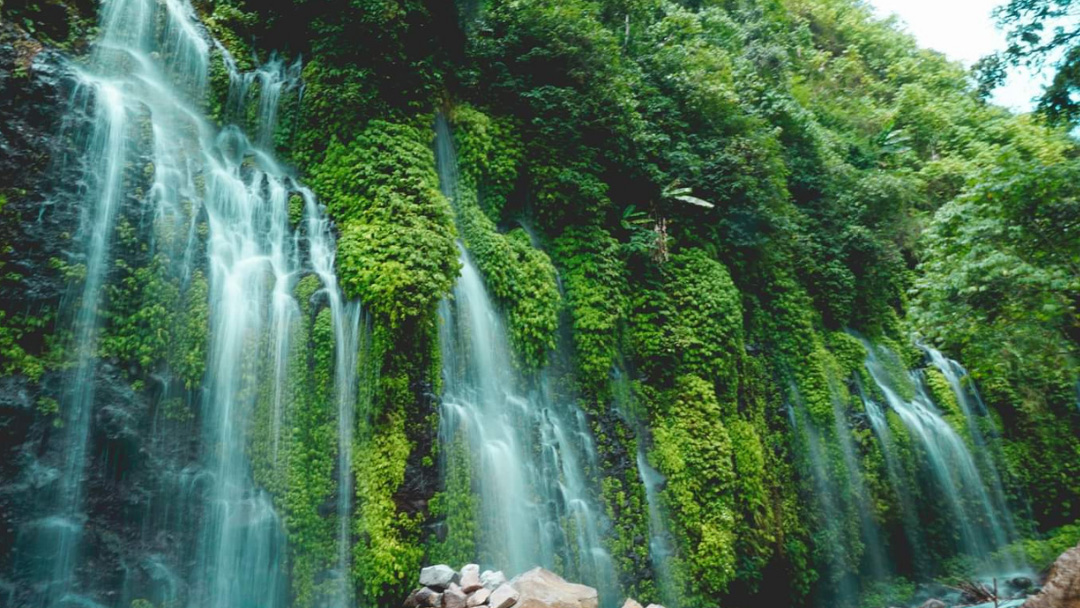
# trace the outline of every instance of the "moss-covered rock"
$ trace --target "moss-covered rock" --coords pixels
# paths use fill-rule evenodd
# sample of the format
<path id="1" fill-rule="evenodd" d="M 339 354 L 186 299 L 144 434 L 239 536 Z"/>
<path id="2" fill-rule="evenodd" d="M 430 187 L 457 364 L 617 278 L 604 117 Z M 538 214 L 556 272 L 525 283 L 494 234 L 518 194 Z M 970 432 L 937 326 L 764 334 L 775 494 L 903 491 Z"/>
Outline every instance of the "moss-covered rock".
<path id="1" fill-rule="evenodd" d="M 457 253 L 454 243 L 455 231 L 449 204 L 439 192 L 431 143 L 433 135 L 422 117 L 411 123 L 372 122 L 354 141 L 343 143 L 335 139 L 328 148 L 325 159 L 312 169 L 313 186 L 342 230 L 338 245 L 338 271 L 342 286 L 348 296 L 358 298 L 376 315 L 387 320 L 392 327 L 426 317 L 432 313 L 437 302 L 449 292 L 457 273 Z"/>

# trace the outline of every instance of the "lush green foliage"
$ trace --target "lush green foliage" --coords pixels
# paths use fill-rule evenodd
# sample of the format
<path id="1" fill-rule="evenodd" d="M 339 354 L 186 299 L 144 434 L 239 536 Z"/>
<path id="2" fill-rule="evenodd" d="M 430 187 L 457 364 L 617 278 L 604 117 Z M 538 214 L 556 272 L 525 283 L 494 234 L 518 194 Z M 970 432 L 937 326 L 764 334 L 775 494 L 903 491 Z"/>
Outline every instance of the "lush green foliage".
<path id="1" fill-rule="evenodd" d="M 432 422 L 430 396 L 438 390 L 438 362 L 435 320 L 433 315 L 392 331 L 385 325 L 375 327 L 368 365 L 374 369 L 368 380 L 372 387 L 370 414 L 361 421 L 354 452 L 353 467 L 356 478 L 355 492 L 358 506 L 353 518 L 353 531 L 357 541 L 353 548 L 353 577 L 362 597 L 371 602 L 392 603 L 406 593 L 422 563 L 425 546 L 420 525 L 427 513 L 406 507 L 402 493 L 407 471 L 418 472 L 417 464 L 431 459 Z M 420 449 L 422 441 L 428 450 Z"/>
<path id="2" fill-rule="evenodd" d="M 1021 555 L 1026 559 L 1028 563 L 1040 568 L 1047 568 L 1064 552 L 1077 546 L 1080 541 L 1080 523 L 1071 523 L 1050 531 L 1045 537 L 1038 539 L 1030 539 L 1019 541 L 1016 547 L 1010 547 L 1005 550 L 1010 552 L 1019 549 Z"/>
<path id="3" fill-rule="evenodd" d="M 733 505 L 734 471 L 731 440 L 724 423 L 724 404 L 718 403 L 713 387 L 707 382 L 695 376 L 685 376 L 677 379 L 669 404 L 661 408 L 654 426 L 655 444 L 650 457 L 666 477 L 665 501 L 676 523 L 676 537 L 685 552 L 686 567 L 682 583 L 688 587 L 695 598 L 722 594 L 735 574 L 735 544 L 734 531 L 735 517 Z"/>
<path id="4" fill-rule="evenodd" d="M 353 581 L 365 604 L 398 604 L 421 562 L 465 560 L 475 552 L 477 503 L 462 445 L 433 446 L 439 369 L 435 309 L 457 278 L 458 231 L 504 314 L 520 367 L 534 372 L 550 361 L 562 320 L 572 349 L 575 390 L 594 436 L 607 543 L 624 589 L 660 600 L 650 560 L 648 505 L 634 458 L 644 452 L 667 479 L 660 498 L 675 539 L 676 592 L 683 605 L 794 605 L 905 601 L 916 581 L 954 557 L 948 521 L 936 516 L 918 445 L 894 411 L 885 411 L 888 441 L 871 431 L 862 397 L 883 401 L 864 370 L 866 335 L 904 399 L 916 394 L 907 370 L 921 367 L 928 390 L 948 423 L 974 447 L 970 426 L 945 377 L 926 365 L 911 333 L 964 362 L 985 402 L 989 459 L 999 459 L 1008 498 L 1030 497 L 1033 518 L 1020 529 L 1058 530 L 1047 539 L 1020 543 L 1033 561 L 1044 564 L 1072 536 L 1080 510 L 1080 413 L 1077 409 L 1080 179 L 1076 140 L 1055 127 L 984 104 L 963 68 L 923 49 L 858 0 L 495 0 L 479 3 L 373 0 L 267 3 L 198 1 L 199 17 L 243 67 L 276 50 L 303 59 L 303 104 L 292 94 L 272 143 L 296 164 L 336 223 L 340 284 L 371 313 L 373 347 L 364 363 L 354 460 Z M 254 475 L 280 505 L 289 537 L 292 593 L 297 605 L 319 605 L 333 550 L 333 529 L 322 516 L 333 493 L 334 453 L 329 312 L 311 303 L 318 281 L 307 275 L 295 288 L 303 313 L 290 357 L 285 432 L 272 443 L 269 387 L 258 387 L 250 447 Z M 205 369 L 209 287 L 203 272 L 182 278 L 170 262 L 183 237 L 177 227 L 155 227 L 163 247 L 150 252 L 129 221 L 121 222 L 100 349 L 140 388 L 158 371 L 177 381 L 157 404 L 172 423 L 188 424 Z M 1011 0 L 999 16 L 1014 29 L 1009 61 L 1020 62 L 1063 49 L 1059 75 L 1042 106 L 1063 119 L 1075 116 L 1076 33 L 1066 29 L 1047 40 L 1039 26 L 1073 1 Z M 50 341 L 54 312 L 18 310 L 5 299 L 0 310 L 0 373 L 42 380 L 62 359 Z M 432 111 L 441 107 L 453 126 L 461 179 L 453 206 L 440 194 L 432 148 Z M 215 50 L 208 109 L 216 120 L 247 123 L 254 108 L 228 109 L 223 55 Z M 875 530 L 888 551 L 907 542 L 925 552 L 893 563 L 900 578 L 847 589 L 874 576 Z M 9 2 L 2 11 L 33 32 L 57 4 Z M 76 282 L 85 271 L 76 260 L 56 260 L 49 270 Z M 922 517 L 923 546 L 906 537 L 905 508 Z M 66 39 L 79 23 L 74 11 L 46 38 Z M 42 414 L 57 420 L 58 401 L 46 394 L 35 403 Z M 440 484 L 432 483 L 437 458 L 454 464 Z M 293 197 L 289 216 L 296 225 L 302 200 Z"/>
<path id="5" fill-rule="evenodd" d="M 572 226 L 554 240 L 554 254 L 561 269 L 566 286 L 579 374 L 578 382 L 590 398 L 607 392 L 607 381 L 615 364 L 618 347 L 618 327 L 626 313 L 626 285 L 624 271 L 619 259 L 617 242 L 603 228 Z"/>
<path id="6" fill-rule="evenodd" d="M 485 214 L 494 221 L 498 221 L 517 183 L 524 152 L 518 129 L 507 117 L 492 117 L 471 106 L 463 104 L 454 107 L 452 117 L 454 129 L 454 141 L 457 154 L 461 185 L 467 190 L 476 192 L 476 198 Z"/>
<path id="7" fill-rule="evenodd" d="M 392 327 L 432 314 L 437 301 L 448 292 L 457 271 L 457 255 L 449 205 L 439 192 L 431 142 L 433 136 L 426 120 L 422 117 L 409 124 L 375 121 L 354 140 L 346 144 L 334 140 L 327 150 L 325 159 L 312 169 L 313 185 L 342 230 L 338 243 L 338 265 L 343 287 L 349 296 L 359 298 L 375 314 L 386 319 Z"/>

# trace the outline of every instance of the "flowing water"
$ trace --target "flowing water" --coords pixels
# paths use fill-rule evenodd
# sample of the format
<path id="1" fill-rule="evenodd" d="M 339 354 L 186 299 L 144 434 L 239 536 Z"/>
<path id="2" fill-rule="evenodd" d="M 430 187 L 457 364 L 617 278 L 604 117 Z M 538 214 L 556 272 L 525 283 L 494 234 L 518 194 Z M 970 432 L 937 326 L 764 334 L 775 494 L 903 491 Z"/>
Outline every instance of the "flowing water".
<path id="1" fill-rule="evenodd" d="M 798 391 L 792 386 L 791 391 L 793 399 L 786 407 L 789 422 L 799 439 L 801 456 L 806 462 L 820 515 L 819 524 L 829 538 L 823 548 L 830 582 L 823 590 L 828 597 L 821 597 L 819 601 L 841 605 L 855 605 L 858 594 L 857 572 L 850 571 L 845 564 L 866 562 L 871 575 L 880 576 L 884 570 L 883 548 L 876 525 L 868 518 L 869 506 L 861 471 L 842 444 L 851 442 L 850 435 L 842 420 L 838 405 L 834 403 L 832 430 L 841 436 L 832 442 L 827 429 L 819 428 L 802 403 Z M 859 524 L 855 529 L 850 525 L 851 521 Z"/>
<path id="2" fill-rule="evenodd" d="M 944 416 L 932 399 L 922 372 L 905 372 L 896 354 L 864 341 L 867 351 L 866 368 L 886 406 L 898 416 L 911 439 L 917 444 L 921 467 L 933 482 L 931 500 L 944 506 L 951 525 L 956 530 L 955 551 L 976 560 L 982 566 L 989 567 L 991 554 L 1005 546 L 1012 538 L 1011 517 L 1000 494 L 1000 482 L 991 462 L 989 466 L 994 481 L 988 483 L 971 449 L 959 432 Z M 946 376 L 955 392 L 969 429 L 976 425 L 972 420 L 973 411 L 955 369 L 939 355 L 936 362 L 950 370 Z M 891 441 L 881 415 L 870 414 L 871 420 L 888 458 L 891 448 Z M 883 407 L 867 398 L 868 413 Z M 976 427 L 973 442 L 978 446 L 982 440 Z"/>
<path id="3" fill-rule="evenodd" d="M 529 380 L 517 371 L 503 322 L 486 291 L 481 275 L 463 247 L 460 256 L 462 270 L 451 299 L 440 304 L 444 388 L 439 432 L 444 451 L 460 440 L 467 446 L 472 488 L 479 500 L 477 552 L 483 566 L 506 570 L 509 576 L 539 565 L 558 570 L 569 579 L 597 586 L 606 605 L 618 601 L 614 565 L 601 540 L 605 523 L 593 495 L 594 486 L 588 472 L 595 471 L 595 449 L 583 414 L 567 395 L 557 395 L 546 371 Z M 442 191 L 453 200 L 457 185 L 456 159 L 446 120 L 437 122 L 437 155 Z"/>
<path id="4" fill-rule="evenodd" d="M 292 293 L 304 274 L 317 275 L 332 318 L 335 368 L 332 407 L 338 428 L 337 465 L 338 569 L 348 571 L 352 441 L 360 315 L 359 306 L 344 302 L 336 283 L 332 229 L 314 197 L 275 160 L 270 149 L 281 95 L 295 87 L 298 68 L 274 59 L 251 74 L 240 74 L 226 53 L 224 59 L 232 83 L 226 116 L 244 113 L 252 88 L 258 89 L 252 140 L 239 126 L 214 127 L 203 114 L 214 44 L 184 0 L 106 0 L 102 6 L 101 33 L 88 64 L 73 69 L 76 85 L 72 107 L 90 116 L 82 161 L 86 168 L 79 240 L 85 248 L 85 273 L 73 322 L 74 360 L 61 406 L 64 413 L 63 464 L 53 511 L 31 526 L 36 555 L 51 555 L 52 569 L 38 580 L 40 606 L 94 603 L 80 595 L 75 573 L 81 559 L 80 538 L 86 518 L 83 493 L 92 427 L 104 289 L 108 283 L 118 212 L 125 203 L 140 205 L 153 226 L 180 226 L 180 245 L 169 251 L 186 280 L 205 272 L 209 287 L 209 338 L 205 377 L 198 405 L 203 451 L 200 461 L 185 464 L 171 495 L 154 497 L 158 503 L 199 502 L 195 521 L 172 515 L 147 522 L 143 537 L 199 526 L 192 566 L 183 566 L 185 550 L 176 547 L 174 556 L 148 556 L 146 565 L 174 601 L 181 595 L 177 564 L 192 570 L 187 604 L 195 608 L 276 607 L 286 603 L 286 538 L 281 514 L 269 494 L 254 483 L 251 458 L 252 422 L 258 394 L 271 386 L 270 462 L 283 467 L 289 392 L 287 384 L 301 308 Z M 348 577 L 341 574 L 337 605 L 351 605 Z M 148 166 L 145 186 L 125 173 L 131 166 Z M 290 220 L 290 200 L 301 200 L 302 221 Z"/>
<path id="5" fill-rule="evenodd" d="M 860 385 L 860 396 L 872 429 L 881 447 L 888 481 L 899 502 L 899 511 L 903 526 L 903 533 L 911 551 L 911 568 L 919 577 L 925 577 L 931 573 L 925 562 L 926 547 L 915 502 L 907 486 L 903 481 L 903 466 L 897 454 L 895 440 L 887 420 L 885 410 L 876 402 L 868 397 Z"/>
<path id="6" fill-rule="evenodd" d="M 973 382 L 968 381 L 969 376 L 966 369 L 959 363 L 946 357 L 939 351 L 931 347 L 923 345 L 923 349 L 929 357 L 932 365 L 940 371 L 947 381 L 967 423 L 968 434 L 972 439 L 974 450 L 973 454 L 987 483 L 993 508 L 998 513 L 1002 515 L 1000 524 L 1004 526 L 1005 538 L 1010 541 L 1016 539 L 1017 535 L 1013 519 L 1010 515 L 1002 480 L 994 462 L 995 453 L 993 445 L 987 442 L 984 432 L 980 424 L 980 419 L 988 420 L 988 412 Z"/>
<path id="7" fill-rule="evenodd" d="M 664 477 L 648 463 L 644 451 L 639 449 L 637 456 L 637 467 L 645 489 L 648 509 L 650 538 L 649 543 L 649 552 L 659 593 L 666 608 L 679 608 L 678 594 L 674 588 L 675 579 L 672 570 L 672 560 L 675 556 L 673 543 L 661 505 L 660 493 L 665 482 Z"/>
<path id="8" fill-rule="evenodd" d="M 334 519 L 334 560 L 317 578 L 330 581 L 322 605 L 340 608 L 354 605 L 350 577 L 353 452 L 363 323 L 360 307 L 343 299 L 335 277 L 333 230 L 317 200 L 275 159 L 272 151 L 282 97 L 299 91 L 299 66 L 275 58 L 245 74 L 202 28 L 186 0 L 104 0 L 98 41 L 86 63 L 73 68 L 72 113 L 88 117 L 81 137 L 80 228 L 74 239 L 83 272 L 68 301 L 71 343 L 61 398 L 60 457 L 53 468 L 37 463 L 42 484 L 40 517 L 20 530 L 19 541 L 38 562 L 33 594 L 37 606 L 101 606 L 84 589 L 95 572 L 84 551 L 88 526 L 87 488 L 102 364 L 99 354 L 121 215 L 140 216 L 148 250 L 166 252 L 188 292 L 199 276 L 206 276 L 209 325 L 205 379 L 191 399 L 198 412 L 201 454 L 192 460 L 178 454 L 168 468 L 174 472 L 147 503 L 143 539 L 194 537 L 192 549 L 159 542 L 140 564 L 122 566 L 149 572 L 162 603 L 200 608 L 276 608 L 288 604 L 288 552 L 283 513 L 270 492 L 284 489 L 256 482 L 252 454 L 255 415 L 263 394 L 268 404 L 267 467 L 275 472 L 288 466 L 291 407 L 297 397 L 291 381 L 302 361 L 305 302 L 296 301 L 297 285 L 306 276 L 318 277 L 318 300 L 330 312 L 334 378 L 325 404 L 337 433 L 333 451 L 336 489 L 324 514 Z M 451 298 L 440 305 L 444 386 L 439 433 L 443 446 L 464 445 L 476 510 L 476 558 L 512 575 L 540 564 L 599 588 L 604 605 L 620 601 L 613 562 L 602 542 L 610 527 L 597 503 L 596 454 L 586 417 L 548 371 L 523 375 L 515 366 L 503 321 L 467 251 L 461 250 L 462 273 Z M 949 383 L 963 415 L 964 429 L 954 428 L 934 403 L 921 374 L 891 374 L 893 354 L 868 346 L 867 368 L 875 390 L 862 398 L 873 431 L 883 447 L 888 478 L 898 495 L 906 533 L 915 550 L 923 545 L 916 502 L 901 481 L 903 471 L 886 411 L 894 412 L 918 447 L 918 456 L 957 533 L 956 551 L 984 561 L 1015 537 L 1004 494 L 980 422 L 986 411 L 960 366 L 930 348 L 927 356 Z M 792 425 L 804 440 L 817 495 L 826 514 L 857 514 L 825 521 L 831 537 L 859 536 L 870 571 L 888 569 L 842 407 L 834 403 L 833 420 L 817 428 L 799 408 L 789 407 Z M 656 494 L 664 482 L 639 453 L 638 466 L 649 503 L 651 557 L 662 586 L 669 577 L 665 569 L 672 549 Z M 207 120 L 205 106 L 214 52 L 222 57 L 231 85 L 223 111 L 231 125 L 220 129 Z M 437 156 L 443 193 L 454 200 L 458 182 L 452 140 L 445 120 L 437 123 Z M 166 437 L 176 427 L 154 422 L 155 441 L 181 443 L 185 438 Z M 136 593 L 126 587 L 110 605 L 128 607 Z M 855 531 L 841 529 L 844 519 L 860 524 Z M 0 598 L 10 599 L 16 592 L 0 586 Z M 175 385 L 163 372 L 162 385 Z"/>

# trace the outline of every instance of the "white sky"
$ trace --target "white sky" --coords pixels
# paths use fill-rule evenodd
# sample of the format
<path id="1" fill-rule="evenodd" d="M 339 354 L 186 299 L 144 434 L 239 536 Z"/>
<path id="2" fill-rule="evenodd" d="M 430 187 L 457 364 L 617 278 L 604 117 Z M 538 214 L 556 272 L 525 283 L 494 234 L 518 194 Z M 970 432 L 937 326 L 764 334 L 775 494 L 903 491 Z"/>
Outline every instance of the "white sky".
<path id="1" fill-rule="evenodd" d="M 916 37 L 921 46 L 937 50 L 969 67 L 980 58 L 1005 47 L 1005 33 L 997 29 L 991 11 L 1008 0 L 868 0 L 882 18 L 895 13 L 906 25 L 908 31 Z M 1032 99 L 1040 94 L 1043 85 L 1050 81 L 1047 75 L 1033 75 L 1025 69 L 1011 70 L 1005 85 L 995 91 L 994 102 L 1017 111 L 1031 111 L 1034 106 Z"/>

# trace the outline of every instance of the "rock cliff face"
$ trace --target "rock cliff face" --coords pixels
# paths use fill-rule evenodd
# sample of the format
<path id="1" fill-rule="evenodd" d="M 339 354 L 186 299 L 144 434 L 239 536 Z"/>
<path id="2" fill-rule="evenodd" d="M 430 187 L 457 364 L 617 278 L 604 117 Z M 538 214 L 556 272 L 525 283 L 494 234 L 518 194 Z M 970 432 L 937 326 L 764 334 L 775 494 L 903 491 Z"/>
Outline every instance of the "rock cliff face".
<path id="1" fill-rule="evenodd" d="M 1025 602 L 1022 608 L 1080 608 L 1080 544 L 1060 556 L 1051 568 L 1042 591 Z"/>
<path id="2" fill-rule="evenodd" d="M 65 292 L 66 280 L 50 259 L 63 259 L 66 243 L 62 235 L 73 233 L 78 221 L 77 209 L 46 181 L 46 169 L 58 163 L 60 120 L 66 114 L 65 89 L 59 54 L 8 24 L 0 26 L 0 141 L 0 248 L 4 253 L 0 268 L 0 344 L 5 348 L 0 363 L 4 368 L 15 365 L 16 354 L 36 362 L 56 324 L 54 312 Z M 19 524 L 30 510 L 30 497 L 35 490 L 55 481 L 53 473 L 38 463 L 51 458 L 48 439 L 53 430 L 46 416 L 37 416 L 38 410 L 57 398 L 59 374 L 36 366 L 37 379 L 27 374 L 0 373 L 0 548 L 0 570 L 17 579 L 11 547 L 15 544 Z M 76 171 L 64 171 L 57 180 L 76 179 Z"/>
<path id="3" fill-rule="evenodd" d="M 41 593 L 25 583 L 52 567 L 53 555 L 39 554 L 37 539 L 50 533 L 41 502 L 57 485 L 63 465 L 63 423 L 60 411 L 70 337 L 70 315 L 80 295 L 72 287 L 84 266 L 82 247 L 77 243 L 85 166 L 79 154 L 93 108 L 74 105 L 73 60 L 23 30 L 7 24 L 0 26 L 0 268 L 0 376 L 0 573 L 0 590 L 10 587 L 11 595 L 0 594 L 14 606 L 32 605 L 27 593 Z M 150 415 L 153 392 L 133 390 L 134 373 L 105 358 L 95 372 L 96 393 L 89 442 L 92 462 L 85 471 L 86 519 L 81 522 L 84 558 L 73 574 L 84 594 L 116 606 L 131 604 L 122 590 L 139 581 L 172 577 L 171 568 L 157 558 L 167 547 L 195 541 L 169 532 L 150 539 L 141 535 L 143 524 L 160 511 L 150 498 L 167 477 L 177 473 L 164 463 L 179 461 L 179 453 L 195 453 L 195 434 L 167 442 L 154 441 L 154 417 Z M 133 193 L 145 192 L 143 164 L 135 163 L 123 175 Z M 141 217 L 144 205 L 137 195 L 123 199 L 119 213 L 130 219 Z M 125 264 L 142 266 L 149 253 L 136 249 L 122 253 Z M 171 517 L 195 517 L 179 505 L 170 505 Z"/>

